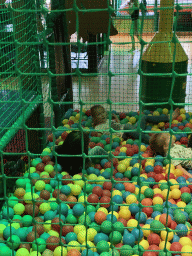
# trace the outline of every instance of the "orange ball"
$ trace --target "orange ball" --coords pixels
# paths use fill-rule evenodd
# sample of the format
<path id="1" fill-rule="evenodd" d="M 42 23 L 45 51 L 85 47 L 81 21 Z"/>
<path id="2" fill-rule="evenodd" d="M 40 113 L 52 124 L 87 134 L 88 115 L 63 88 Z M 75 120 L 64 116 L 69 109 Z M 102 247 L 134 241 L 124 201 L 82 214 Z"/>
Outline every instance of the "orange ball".
<path id="1" fill-rule="evenodd" d="M 145 206 L 151 206 L 152 204 L 153 203 L 151 198 L 144 198 L 141 202 L 142 205 Z"/>
<path id="2" fill-rule="evenodd" d="M 135 185 L 131 183 L 126 182 L 125 184 L 124 182 L 125 190 L 126 191 L 130 191 L 128 192 L 134 193 L 135 191 Z"/>
<path id="3" fill-rule="evenodd" d="M 97 224 L 101 224 L 102 222 L 106 220 L 106 214 L 104 212 L 100 211 L 99 211 L 97 212 L 96 212 L 95 216 L 95 220 Z"/>
<path id="4" fill-rule="evenodd" d="M 19 199 L 21 199 L 25 194 L 25 190 L 22 188 L 17 188 L 14 193 L 15 196 Z"/>
<path id="5" fill-rule="evenodd" d="M 73 196 L 69 196 L 66 201 L 66 203 L 71 207 L 69 208 L 73 208 L 76 202 L 77 202 L 77 198 Z"/>
<path id="6" fill-rule="evenodd" d="M 167 214 L 162 214 L 159 219 L 160 223 L 161 222 L 165 227 L 167 222 L 167 226 L 168 228 L 171 224 L 172 220 L 170 216 L 168 215 L 167 217 Z"/>
<path id="7" fill-rule="evenodd" d="M 68 251 L 67 256 L 81 256 L 81 253 L 76 249 L 72 249 Z"/>

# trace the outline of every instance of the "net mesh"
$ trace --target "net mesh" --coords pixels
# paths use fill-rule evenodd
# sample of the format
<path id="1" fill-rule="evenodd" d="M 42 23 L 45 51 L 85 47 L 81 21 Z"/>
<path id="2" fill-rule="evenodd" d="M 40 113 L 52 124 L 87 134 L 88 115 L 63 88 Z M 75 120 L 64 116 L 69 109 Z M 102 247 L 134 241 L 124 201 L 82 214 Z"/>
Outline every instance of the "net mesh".
<path id="1" fill-rule="evenodd" d="M 120 9 L 122 2 L 65 0 L 52 1 L 48 7 L 42 0 L 27 0 L 7 2 L 0 0 L 0 30 L 1 36 L 0 47 L 0 158 L 1 174 L 0 178 L 1 196 L 0 245 L 6 244 L 1 246 L 0 255 L 62 255 L 113 256 L 136 255 L 152 256 L 159 255 L 187 255 L 192 252 L 191 239 L 191 153 L 190 148 L 191 120 L 191 61 L 190 57 L 191 43 L 190 31 L 191 19 L 188 14 L 191 9 L 190 3 L 181 3 L 171 0 L 156 1 L 146 9 L 144 2 L 132 6 L 133 11 L 140 11 L 139 19 L 130 18 L 131 8 Z M 102 113 L 96 111 L 95 118 L 89 108 L 99 104 Z M 149 146 L 149 139 L 153 133 L 160 139 Z M 108 124 L 97 127 L 92 126 L 94 121 L 103 124 Z M 176 140 L 177 148 L 173 151 L 173 141 Z M 45 147 L 45 134 L 48 140 Z M 160 32 L 154 36 L 155 30 Z M 154 157 L 154 148 L 157 153 Z"/>

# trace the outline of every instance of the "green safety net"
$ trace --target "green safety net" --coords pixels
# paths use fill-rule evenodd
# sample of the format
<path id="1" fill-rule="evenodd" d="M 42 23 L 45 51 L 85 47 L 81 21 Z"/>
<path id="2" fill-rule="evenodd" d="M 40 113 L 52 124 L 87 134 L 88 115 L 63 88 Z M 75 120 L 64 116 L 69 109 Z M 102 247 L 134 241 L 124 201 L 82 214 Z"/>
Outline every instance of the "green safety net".
<path id="1" fill-rule="evenodd" d="M 2 208 L 0 224 L 0 243 L 6 246 L 1 246 L 0 255 L 64 255 L 99 255 L 104 256 L 155 255 L 190 254 L 192 250 L 190 238 L 192 216 L 191 195 L 191 179 L 183 176 L 183 171 L 173 167 L 172 160 L 181 160 L 180 156 L 173 159 L 171 152 L 173 139 L 183 139 L 183 147 L 187 147 L 188 138 L 191 132 L 190 91 L 191 63 L 181 46 L 176 35 L 179 17 L 183 9 L 191 10 L 191 6 L 177 1 L 171 6 L 160 7 L 159 3 L 151 6 L 148 15 L 143 3 L 132 8 L 140 11 L 140 24 L 138 24 L 138 40 L 135 41 L 134 24 L 129 17 L 123 16 L 118 20 L 119 3 L 107 1 L 92 2 L 75 0 L 67 1 L 52 1 L 49 7 L 42 1 L 25 0 L 19 1 L 13 0 L 9 3 L 0 0 L 0 31 L 1 35 L 0 66 L 1 81 L 0 94 L 0 128 L 1 196 Z M 150 33 L 156 31 L 157 12 L 165 9 L 169 13 L 175 11 L 175 19 L 167 17 L 174 29 L 171 37 L 166 40 L 148 41 L 146 35 L 148 28 L 146 24 L 150 24 Z M 147 144 L 142 143 L 142 137 L 153 133 L 170 134 L 167 156 L 159 156 L 154 157 Z M 96 131 L 102 133 L 107 132 L 107 136 L 95 134 L 91 118 L 90 107 L 98 104 L 104 106 L 108 112 L 109 128 Z M 79 131 L 81 138 L 81 151 L 77 154 L 62 154 L 58 149 L 59 145 L 65 145 L 67 136 L 74 131 Z M 114 112 L 118 116 L 121 125 L 133 125 L 131 131 L 140 134 L 137 139 L 129 138 L 124 141 L 118 133 L 127 132 L 124 128 L 119 131 L 112 126 Z M 143 115 L 168 117 L 169 113 L 169 122 L 161 122 L 157 125 L 147 124 L 147 129 L 143 129 L 141 120 Z M 156 53 L 156 59 L 150 59 L 150 52 L 145 53 L 154 46 L 168 45 L 168 52 Z M 82 48 L 87 49 L 90 61 L 88 69 L 83 71 L 80 66 Z M 88 135 L 90 149 L 99 146 L 105 149 L 106 154 L 89 155 L 86 147 Z M 77 169 L 77 175 L 70 175 L 69 157 L 72 165 L 80 159 L 84 162 L 81 170 Z M 76 68 L 71 69 L 70 46 L 76 46 L 77 56 Z M 122 34 L 132 26 L 131 40 L 124 40 L 116 34 L 123 28 Z M 157 97 L 156 89 L 151 86 L 160 81 L 165 92 Z M 173 54 L 165 73 L 164 68 L 168 63 L 159 61 L 163 53 L 165 58 Z M 173 120 L 172 115 L 178 106 L 180 109 L 178 120 Z M 191 45 L 190 37 L 181 43 Z M 153 25 L 147 21 L 152 14 Z M 88 159 L 92 160 L 91 166 L 87 167 Z M 167 93 L 164 83 L 170 87 Z M 76 32 L 76 38 L 69 37 Z M 136 51 L 130 51 L 134 44 Z M 47 137 L 47 146 L 45 142 L 45 132 Z M 61 156 L 64 160 L 60 167 Z M 167 30 L 162 26 L 157 29 Z M 15 146 L 10 149 L 10 142 Z M 118 40 L 111 38 L 114 34 Z M 136 58 L 138 66 L 134 67 Z M 39 148 L 34 148 L 39 142 Z M 186 47 L 187 53 L 191 51 Z M 98 37 L 100 33 L 105 35 Z M 98 54 L 96 59 L 94 53 Z"/>

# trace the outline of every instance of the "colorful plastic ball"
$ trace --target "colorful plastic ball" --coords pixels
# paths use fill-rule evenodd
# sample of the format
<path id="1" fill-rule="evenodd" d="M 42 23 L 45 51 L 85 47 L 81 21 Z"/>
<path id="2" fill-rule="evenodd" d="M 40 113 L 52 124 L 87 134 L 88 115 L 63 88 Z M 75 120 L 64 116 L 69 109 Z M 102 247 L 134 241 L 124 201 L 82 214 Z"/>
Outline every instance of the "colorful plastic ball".
<path id="1" fill-rule="evenodd" d="M 186 216 L 181 212 L 179 212 L 174 215 L 174 220 L 175 220 L 177 224 L 185 224 L 186 220 Z"/>
<path id="2" fill-rule="evenodd" d="M 160 242 L 160 236 L 159 235 L 155 233 L 151 233 L 147 238 L 147 239 L 149 243 L 149 245 L 157 245 L 158 246 Z"/>
<path id="3" fill-rule="evenodd" d="M 19 238 L 20 238 L 21 242 L 25 242 L 28 234 L 26 229 L 22 228 L 18 228 L 20 229 L 17 229 L 16 233 Z"/>
<path id="4" fill-rule="evenodd" d="M 90 249 L 84 249 L 80 255 L 83 256 L 94 256 L 94 252 Z M 73 255 L 76 256 L 76 254 Z M 77 253 L 77 255 L 78 255 L 78 254 Z"/>
<path id="5" fill-rule="evenodd" d="M 0 256 L 12 256 L 12 251 L 9 247 L 5 246 L 1 246 L 0 249 Z"/>
<path id="6" fill-rule="evenodd" d="M 45 182 L 42 180 L 38 180 L 35 184 L 35 189 L 39 191 L 42 191 L 45 187 Z"/>
<path id="7" fill-rule="evenodd" d="M 186 225 L 182 224 L 178 224 L 176 227 L 176 229 L 175 229 L 178 236 L 181 237 L 186 236 L 188 232 L 188 229 Z"/>
<path id="8" fill-rule="evenodd" d="M 190 238 L 188 237 L 182 237 L 179 239 L 179 243 L 182 247 L 183 246 L 187 245 L 192 246 L 192 242 Z"/>
<path id="9" fill-rule="evenodd" d="M 14 215 L 14 210 L 10 207 L 5 207 L 2 211 L 2 215 L 3 219 L 12 219 Z"/>
<path id="10" fill-rule="evenodd" d="M 136 242 L 135 237 L 134 235 L 130 233 L 125 229 L 124 231 L 123 238 L 123 244 L 128 245 L 130 245 L 132 248 L 135 244 L 135 240 Z"/>
<path id="11" fill-rule="evenodd" d="M 67 256 L 67 249 L 63 246 L 59 246 L 55 248 L 54 251 L 54 256 L 62 256 L 60 255 L 64 256 Z"/>
<path id="12" fill-rule="evenodd" d="M 168 226 L 169 227 L 171 223 L 171 221 L 172 221 L 170 216 L 166 214 L 162 214 L 159 219 L 159 220 L 164 226 Z"/>
<path id="13" fill-rule="evenodd" d="M 94 243 L 97 245 L 98 242 L 103 241 L 107 241 L 108 243 L 109 239 L 108 235 L 107 235 L 103 233 L 97 233 L 94 238 Z"/>
<path id="14" fill-rule="evenodd" d="M 112 232 L 112 223 L 110 221 L 106 220 L 102 222 L 101 227 L 101 231 L 106 234 L 108 234 Z"/>
<path id="15" fill-rule="evenodd" d="M 135 219 L 140 223 L 141 223 L 145 224 L 147 219 L 147 215 L 143 212 L 138 213 L 140 212 L 138 212 L 135 216 Z"/>
<path id="16" fill-rule="evenodd" d="M 23 214 L 25 210 L 25 206 L 21 203 L 16 203 L 18 204 L 14 205 L 13 209 L 15 213 L 15 214 L 20 215 L 22 215 Z"/>
<path id="17" fill-rule="evenodd" d="M 121 242 L 122 238 L 122 234 L 121 233 L 117 231 L 114 231 L 110 233 L 109 238 L 111 244 L 117 244 Z"/>
<path id="18" fill-rule="evenodd" d="M 119 231 L 122 235 L 124 231 L 124 227 L 123 223 L 122 223 L 118 221 L 113 224 L 113 228 L 115 231 Z"/>
<path id="19" fill-rule="evenodd" d="M 164 227 L 164 226 L 161 222 L 157 220 L 153 220 L 150 225 L 151 230 L 155 233 L 157 233 L 157 234 L 161 232 L 161 231 Z"/>
<path id="20" fill-rule="evenodd" d="M 7 226 L 3 231 L 3 236 L 6 241 L 11 235 L 16 235 L 17 231 L 15 228 Z"/>
<path id="21" fill-rule="evenodd" d="M 73 232 L 71 232 L 67 234 L 65 238 L 67 244 L 71 241 L 77 241 L 77 235 Z"/>
<path id="22" fill-rule="evenodd" d="M 23 226 L 27 227 L 31 226 L 33 220 L 32 216 L 28 215 L 24 215 L 26 216 L 23 216 L 22 222 Z"/>
<path id="23" fill-rule="evenodd" d="M 82 254 L 76 249 L 72 249 L 68 251 L 67 256 L 81 256 L 84 254 Z M 85 251 L 85 250 L 84 249 L 84 251 Z M 90 251 L 91 251 L 91 250 L 90 249 Z M 94 256 L 94 255 L 93 254 L 93 256 Z"/>
<path id="24" fill-rule="evenodd" d="M 29 256 L 29 251 L 25 248 L 21 248 L 17 250 L 15 256 Z"/>
<path id="25" fill-rule="evenodd" d="M 132 194 L 126 197 L 126 203 L 130 205 L 130 204 L 138 202 L 137 201 L 137 197 L 133 194 Z"/>
<path id="26" fill-rule="evenodd" d="M 18 248 L 21 242 L 20 238 L 16 235 L 13 235 L 9 237 L 7 241 L 7 244 L 9 248 L 14 250 Z"/>
<path id="27" fill-rule="evenodd" d="M 120 255 L 123 256 L 129 256 L 133 255 L 133 250 L 131 246 L 127 245 L 123 245 L 120 249 Z"/>
<path id="28" fill-rule="evenodd" d="M 109 246 L 108 242 L 104 241 L 99 241 L 96 246 L 97 251 L 100 255 L 102 252 L 109 252 Z"/>
<path id="29" fill-rule="evenodd" d="M 182 256 L 188 256 L 186 255 L 190 256 L 189 255 L 191 256 L 192 254 L 192 246 L 186 245 L 182 247 L 181 250 Z"/>
<path id="30" fill-rule="evenodd" d="M 44 252 L 45 248 L 46 248 L 46 244 L 45 240 L 41 238 L 38 238 L 33 242 L 32 247 L 33 251 Z"/>
<path id="31" fill-rule="evenodd" d="M 131 234 L 133 234 L 135 238 L 136 241 L 141 241 L 141 240 L 143 237 L 143 231 L 141 229 L 135 228 L 131 231 Z"/>
<path id="32" fill-rule="evenodd" d="M 129 209 L 132 215 L 133 214 L 134 215 L 139 212 L 139 208 L 138 204 L 134 203 L 133 203 L 129 205 Z"/>
<path id="33" fill-rule="evenodd" d="M 124 209 L 120 209 L 119 214 L 119 218 L 122 218 L 126 220 L 129 220 L 131 216 L 131 212 L 127 209 L 129 208 L 122 208 Z"/>
<path id="34" fill-rule="evenodd" d="M 192 202 L 191 201 L 191 194 L 189 193 L 182 193 L 181 196 L 181 200 L 186 203 Z"/>
<path id="35" fill-rule="evenodd" d="M 113 214 L 108 214 L 106 218 L 106 220 L 110 221 L 111 223 L 115 223 L 117 221 L 117 217 Z"/>
<path id="36" fill-rule="evenodd" d="M 73 212 L 74 216 L 78 216 L 78 217 L 82 215 L 84 213 L 85 209 L 85 208 L 82 204 L 78 203 L 76 204 L 75 204 L 73 208 Z"/>

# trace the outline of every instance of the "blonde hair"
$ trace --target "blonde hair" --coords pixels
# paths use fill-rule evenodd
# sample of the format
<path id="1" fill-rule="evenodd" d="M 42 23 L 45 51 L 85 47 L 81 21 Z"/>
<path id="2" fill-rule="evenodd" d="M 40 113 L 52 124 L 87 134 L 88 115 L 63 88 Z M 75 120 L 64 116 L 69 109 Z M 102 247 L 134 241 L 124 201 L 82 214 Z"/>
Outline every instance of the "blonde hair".
<path id="1" fill-rule="evenodd" d="M 92 107 L 91 108 L 91 114 L 93 118 L 93 125 L 95 126 L 104 122 L 105 122 L 107 114 L 106 115 L 106 111 L 104 107 L 100 105 L 96 105 Z"/>
<path id="2" fill-rule="evenodd" d="M 155 133 L 157 134 L 153 134 L 150 139 L 149 142 L 150 147 L 153 151 L 155 155 L 160 155 L 164 156 L 165 154 L 164 146 L 165 146 L 167 138 L 167 134 L 163 133 Z"/>

